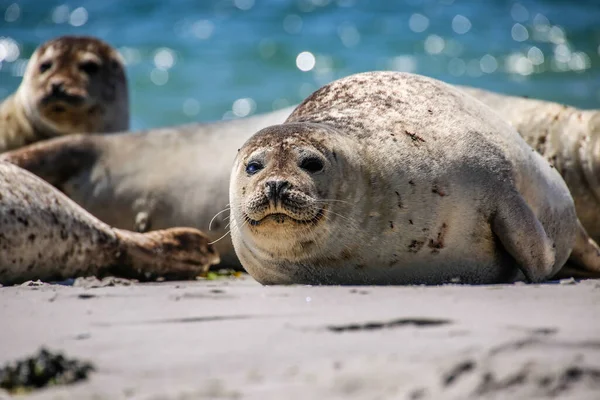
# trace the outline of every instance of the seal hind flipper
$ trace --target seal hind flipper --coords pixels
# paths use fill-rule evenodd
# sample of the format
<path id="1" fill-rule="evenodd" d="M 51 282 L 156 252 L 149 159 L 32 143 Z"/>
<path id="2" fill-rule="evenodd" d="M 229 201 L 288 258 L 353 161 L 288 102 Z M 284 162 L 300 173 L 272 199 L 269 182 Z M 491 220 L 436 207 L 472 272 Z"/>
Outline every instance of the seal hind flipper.
<path id="1" fill-rule="evenodd" d="M 500 203 L 492 222 L 492 230 L 498 237 L 504 248 L 516 261 L 519 267 L 529 281 L 534 282 L 540 282 L 546 280 L 552 273 L 555 268 L 556 256 L 554 245 L 548 237 L 544 228 L 529 206 L 519 194 L 513 194 L 507 199 L 503 199 Z"/>
<path id="2" fill-rule="evenodd" d="M 98 153 L 98 142 L 102 136 L 78 134 L 60 138 L 52 139 L 30 145 L 20 149 L 0 154 L 0 161 L 6 161 L 30 172 L 61 190 L 63 184 L 82 170 L 92 165 L 97 161 Z"/>

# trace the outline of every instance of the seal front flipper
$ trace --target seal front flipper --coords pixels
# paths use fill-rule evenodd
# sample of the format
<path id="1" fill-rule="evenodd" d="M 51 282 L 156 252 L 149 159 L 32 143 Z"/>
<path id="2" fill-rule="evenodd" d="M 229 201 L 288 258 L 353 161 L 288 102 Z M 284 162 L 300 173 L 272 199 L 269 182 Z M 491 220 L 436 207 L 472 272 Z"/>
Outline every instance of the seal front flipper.
<path id="1" fill-rule="evenodd" d="M 509 198 L 501 200 L 492 221 L 492 230 L 498 237 L 504 248 L 516 261 L 519 267 L 529 281 L 534 282 L 541 282 L 555 274 L 556 254 L 554 245 L 548 237 L 544 228 L 522 197 L 517 193 L 513 193 Z"/>
<path id="2" fill-rule="evenodd" d="M 74 176 L 78 175 L 83 170 L 90 167 L 95 163 L 99 153 L 98 150 L 102 136 L 77 134 L 60 138 L 52 139 L 23 147 L 19 149 L 0 154 L 0 161 L 6 161 L 34 174 L 61 190 L 64 183 Z"/>
<path id="3" fill-rule="evenodd" d="M 582 224 L 578 220 L 577 225 L 577 233 L 574 247 L 568 261 L 569 263 L 569 268 L 563 268 L 560 272 L 561 277 L 566 274 L 572 275 L 575 277 L 596 278 L 600 278 L 600 248 L 596 242 L 592 239 L 589 236 Z"/>
<path id="4" fill-rule="evenodd" d="M 208 270 L 209 266 L 219 263 L 220 259 L 214 247 L 209 244 L 209 238 L 196 229 L 190 228 L 171 228 L 144 233 L 140 233 L 117 229 L 113 229 L 120 243 L 120 253 L 117 258 L 117 263 L 107 272 L 118 276 L 143 280 L 154 280 L 159 277 L 172 280 L 192 279 L 200 273 Z"/>

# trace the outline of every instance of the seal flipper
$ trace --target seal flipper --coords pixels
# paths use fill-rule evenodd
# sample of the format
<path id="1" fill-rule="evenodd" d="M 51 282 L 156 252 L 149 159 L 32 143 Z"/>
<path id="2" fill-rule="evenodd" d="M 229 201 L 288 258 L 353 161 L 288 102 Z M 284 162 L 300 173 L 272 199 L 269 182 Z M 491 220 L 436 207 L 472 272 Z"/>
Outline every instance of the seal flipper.
<path id="1" fill-rule="evenodd" d="M 576 239 L 573 249 L 568 261 L 569 266 L 560 271 L 560 276 L 567 274 L 572 275 L 575 277 L 596 278 L 600 278 L 600 248 L 596 242 L 590 238 L 587 232 L 578 219 L 577 223 L 578 225 Z"/>
<path id="2" fill-rule="evenodd" d="M 192 228 L 172 228 L 144 233 L 140 233 L 112 228 L 119 240 L 121 254 L 117 257 L 118 261 L 108 272 L 114 275 L 141 280 L 154 280 L 159 277 L 172 280 L 192 279 L 200 273 L 208 270 L 209 266 L 219 263 L 220 259 L 214 247 L 209 244 L 210 239 L 199 231 Z"/>
<path id="3" fill-rule="evenodd" d="M 541 282 L 552 276 L 555 271 L 556 254 L 554 245 L 546 233 L 545 229 L 524 200 L 519 194 L 513 194 L 511 198 L 502 200 L 499 204 L 491 224 L 492 230 L 498 237 L 505 249 L 516 261 L 520 269 L 530 282 Z"/>
<path id="4" fill-rule="evenodd" d="M 6 161 L 30 172 L 61 190 L 63 185 L 72 177 L 77 175 L 83 169 L 90 167 L 96 160 L 99 141 L 102 137 L 98 135 L 91 135 L 77 134 L 43 141 L 15 150 L 0 154 L 0 161 Z"/>

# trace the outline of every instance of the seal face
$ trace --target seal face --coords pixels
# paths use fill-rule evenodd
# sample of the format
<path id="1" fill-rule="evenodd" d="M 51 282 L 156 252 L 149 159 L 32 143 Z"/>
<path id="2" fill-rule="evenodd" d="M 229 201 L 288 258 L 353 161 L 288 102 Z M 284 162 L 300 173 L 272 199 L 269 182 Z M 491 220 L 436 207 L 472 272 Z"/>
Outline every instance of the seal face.
<path id="1" fill-rule="evenodd" d="M 249 190 L 248 199 L 242 203 L 242 212 L 249 225 L 255 228 L 258 232 L 265 226 L 273 224 L 285 224 L 295 226 L 309 225 L 315 226 L 323 216 L 325 205 L 319 201 L 320 194 L 326 192 L 328 179 L 324 176 L 328 174 L 331 166 L 326 154 L 321 153 L 310 141 L 296 141 L 284 140 L 275 148 L 258 147 L 247 160 L 244 167 L 246 176 L 241 179 L 247 182 Z"/>
<path id="2" fill-rule="evenodd" d="M 303 102 L 283 124 L 263 129 L 248 140 L 237 154 L 230 181 L 231 232 L 235 250 L 244 268 L 260 282 L 267 284 L 395 284 L 418 283 L 435 284 L 457 280 L 466 283 L 492 283 L 526 279 L 540 281 L 554 275 L 566 261 L 573 247 L 578 226 L 572 199 L 559 174 L 525 143 L 514 130 L 483 104 L 442 82 L 411 74 L 378 72 L 353 75 L 324 86 Z"/>
<path id="3" fill-rule="evenodd" d="M 0 146 L 0 151 L 9 149 L 50 137 L 78 133 L 97 133 L 112 132 L 129 129 L 129 109 L 126 76 L 121 58 L 117 51 L 105 42 L 92 37 L 62 36 L 42 44 L 34 53 L 29 62 L 21 84 L 15 94 L 7 99 L 0 109 L 0 118 L 5 121 L 4 127 L 0 128 L 0 139 L 4 136 L 4 146 Z"/>

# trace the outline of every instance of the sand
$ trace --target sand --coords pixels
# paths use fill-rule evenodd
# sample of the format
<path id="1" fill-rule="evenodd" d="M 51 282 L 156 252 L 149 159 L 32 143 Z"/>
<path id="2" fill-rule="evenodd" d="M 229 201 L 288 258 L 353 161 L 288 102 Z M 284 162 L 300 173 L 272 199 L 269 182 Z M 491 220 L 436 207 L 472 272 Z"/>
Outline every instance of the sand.
<path id="1" fill-rule="evenodd" d="M 559 398 L 564 399 L 600 399 L 600 281 L 565 282 L 561 284 L 469 286 L 453 285 L 430 287 L 357 287 L 261 286 L 248 277 L 211 281 L 175 282 L 94 288 L 54 285 L 8 287 L 0 288 L 0 364 L 36 353 L 41 346 L 92 362 L 98 370 L 84 383 L 40 390 L 27 397 L 34 399 L 464 399 L 472 398 L 509 399 Z"/>

